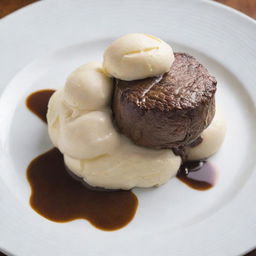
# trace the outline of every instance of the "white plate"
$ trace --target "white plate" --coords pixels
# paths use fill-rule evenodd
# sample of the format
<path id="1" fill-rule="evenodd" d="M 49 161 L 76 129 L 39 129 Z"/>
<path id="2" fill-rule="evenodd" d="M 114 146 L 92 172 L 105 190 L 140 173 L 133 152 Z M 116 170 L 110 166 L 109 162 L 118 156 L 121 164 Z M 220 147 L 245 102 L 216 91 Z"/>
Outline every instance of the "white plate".
<path id="1" fill-rule="evenodd" d="M 19 256 L 62 255 L 199 255 L 238 255 L 256 246 L 256 175 L 255 171 L 256 137 L 256 113 L 255 109 L 256 97 L 255 83 L 256 59 L 256 23 L 246 16 L 214 2 L 194 0 L 155 1 L 151 0 L 144 1 L 132 0 L 127 1 L 113 0 L 105 1 L 56 0 L 39 2 L 8 16 L 0 22 L 0 81 L 2 88 L 12 79 L 3 94 L 0 103 L 0 139 L 1 143 L 0 164 L 0 248 Z M 126 227 L 118 231 L 106 232 L 96 229 L 86 221 L 80 220 L 62 224 L 49 221 L 40 216 L 31 209 L 28 202 L 30 189 L 24 173 L 31 159 L 51 147 L 45 125 L 25 108 L 24 101 L 26 96 L 37 89 L 61 87 L 69 73 L 77 66 L 88 61 L 100 59 L 106 45 L 113 39 L 128 32 L 142 32 L 155 35 L 171 43 L 175 51 L 181 50 L 196 56 L 216 77 L 218 81 L 217 101 L 221 104 L 228 122 L 228 133 L 222 149 L 212 160 L 219 168 L 219 183 L 211 190 L 203 192 L 192 190 L 175 178 L 160 188 L 148 190 L 134 190 L 139 199 L 139 206 L 134 220 Z"/>

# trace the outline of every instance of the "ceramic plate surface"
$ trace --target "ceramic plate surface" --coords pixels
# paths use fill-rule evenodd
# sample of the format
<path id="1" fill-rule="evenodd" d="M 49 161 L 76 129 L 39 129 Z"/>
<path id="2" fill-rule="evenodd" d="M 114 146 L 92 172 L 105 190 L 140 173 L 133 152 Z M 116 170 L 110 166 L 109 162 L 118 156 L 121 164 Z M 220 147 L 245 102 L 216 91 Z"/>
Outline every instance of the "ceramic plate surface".
<path id="1" fill-rule="evenodd" d="M 245 15 L 211 1 L 189 0 L 128 1 L 112 0 L 105 1 L 93 0 L 56 0 L 52 1 L 41 1 L 12 14 L 0 21 L 0 86 L 3 91 L 0 104 L 0 248 L 14 255 L 23 256 L 64 255 L 123 255 L 183 255 L 198 256 L 202 255 L 215 256 L 240 255 L 256 246 L 256 168 L 256 112 L 255 108 L 256 98 L 255 80 L 256 64 L 256 23 Z M 193 190 L 175 178 L 171 179 L 167 184 L 156 189 L 134 189 L 140 203 L 135 218 L 125 227 L 117 231 L 109 232 L 98 230 L 84 219 L 62 224 L 49 221 L 33 211 L 29 205 L 30 188 L 26 178 L 26 167 L 33 158 L 52 147 L 47 134 L 46 126 L 37 117 L 27 110 L 24 103 L 27 95 L 39 89 L 62 87 L 69 73 L 78 66 L 89 61 L 100 60 L 106 46 L 116 37 L 130 32 L 141 32 L 158 36 L 172 45 L 174 50 L 187 52 L 198 58 L 218 80 L 217 102 L 221 107 L 227 119 L 228 127 L 226 139 L 222 148 L 211 160 L 218 170 L 218 181 L 216 187 L 204 192 Z"/>

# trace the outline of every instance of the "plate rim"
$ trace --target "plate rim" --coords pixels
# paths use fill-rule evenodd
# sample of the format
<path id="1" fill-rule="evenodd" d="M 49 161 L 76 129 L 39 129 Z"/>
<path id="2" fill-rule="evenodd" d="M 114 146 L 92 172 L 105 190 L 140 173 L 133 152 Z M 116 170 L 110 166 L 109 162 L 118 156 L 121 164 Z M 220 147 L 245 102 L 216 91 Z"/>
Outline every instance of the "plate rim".
<path id="1" fill-rule="evenodd" d="M 206 0 L 200 0 L 200 2 L 203 2 L 208 4 L 213 5 L 217 7 L 226 9 L 228 12 L 232 12 L 234 15 L 238 15 L 243 18 L 245 18 L 248 22 L 252 22 L 254 25 L 254 26 L 256 25 L 256 21 L 251 18 L 248 16 L 242 13 L 224 5 L 220 3 L 216 2 L 210 2 Z M 8 18 L 13 17 L 17 17 L 15 16 L 19 13 L 28 12 L 28 11 L 24 9 L 30 9 L 31 13 L 35 7 L 43 3 L 45 4 L 45 2 L 49 3 L 53 1 L 51 0 L 47 0 L 49 1 L 42 1 L 34 3 L 11 14 L 2 19 L 4 20 L 8 20 Z M 9 87 L 7 85 L 1 96 L 0 100 L 0 104 L 1 103 L 3 99 L 8 92 Z M 3 251 L 7 251 L 8 253 L 8 250 L 4 250 L 6 249 L 3 246 Z M 0 26 L 1 26 L 1 22 L 0 21 Z M 1 27 L 0 28 L 0 33 L 1 31 Z M 1 184 L 1 180 L 0 178 L 0 182 Z M 256 242 L 255 245 L 256 247 Z M 194 1 L 196 0 L 192 0 Z M 249 249 L 251 249 L 250 247 Z M 11 85 L 11 82 L 10 83 Z"/>

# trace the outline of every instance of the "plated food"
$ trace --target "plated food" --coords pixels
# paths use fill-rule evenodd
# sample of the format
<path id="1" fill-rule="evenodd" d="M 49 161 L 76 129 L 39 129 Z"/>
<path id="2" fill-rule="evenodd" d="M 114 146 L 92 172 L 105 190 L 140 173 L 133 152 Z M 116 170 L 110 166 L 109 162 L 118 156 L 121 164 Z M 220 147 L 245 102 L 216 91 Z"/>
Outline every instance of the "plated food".
<path id="1" fill-rule="evenodd" d="M 50 137 L 53 143 L 64 155 L 65 163 L 70 170 L 91 186 L 113 189 L 130 189 L 134 187 L 149 187 L 161 185 L 177 174 L 183 159 L 202 160 L 215 153 L 223 140 L 225 132 L 225 122 L 218 112 L 214 120 L 215 110 L 215 95 L 217 80 L 193 57 L 184 53 L 174 53 L 169 45 L 156 37 L 143 34 L 128 34 L 114 41 L 105 52 L 103 65 L 95 63 L 90 63 L 80 67 L 68 77 L 65 87 L 57 91 L 50 99 L 47 118 Z M 209 140 L 215 141 L 218 140 L 218 145 L 211 146 Z M 212 123 L 208 130 L 205 129 Z M 202 156 L 199 149 L 200 144 Z"/>
<path id="2" fill-rule="evenodd" d="M 28 176 L 31 184 L 38 179 L 33 178 L 39 162 L 43 163 L 45 158 L 64 163 L 52 168 L 48 165 L 47 170 L 51 169 L 50 176 L 54 172 L 54 168 L 66 169 L 65 174 L 69 173 L 88 187 L 95 190 L 110 190 L 114 197 L 118 194 L 112 190 L 129 190 L 135 187 L 147 188 L 162 185 L 175 176 L 196 188 L 198 184 L 202 185 L 200 189 L 207 189 L 211 187 L 207 178 L 213 182 L 213 170 L 205 160 L 218 151 L 225 137 L 226 125 L 220 109 L 215 107 L 215 94 L 217 87 L 217 81 L 197 59 L 186 53 L 173 52 L 172 47 L 160 39 L 150 35 L 142 34 L 128 34 L 114 41 L 105 51 L 103 64 L 94 62 L 83 65 L 74 71 L 68 78 L 64 87 L 56 91 L 47 94 L 49 101 L 47 115 L 48 132 L 52 142 L 57 149 L 47 153 L 47 157 L 42 156 L 32 162 Z M 137 206 L 137 201 L 130 193 L 126 198 L 130 205 L 130 211 L 122 225 L 127 224 L 134 214 Z M 31 197 L 33 206 L 42 214 L 42 209 L 37 192 Z M 55 210 L 46 212 L 47 217 L 53 220 L 58 220 Z M 97 226 L 88 214 L 73 214 L 73 218 L 85 217 Z M 95 199 L 90 192 L 86 193 L 87 203 Z M 72 220 L 70 216 L 62 217 L 63 221 Z M 97 192 L 97 199 L 104 195 Z M 86 206 L 78 211 L 87 211 Z M 189 175 L 196 172 L 203 175 Z M 72 204 L 74 212 L 76 205 Z M 49 204 L 54 206 L 54 201 Z M 82 201 L 78 205 L 84 205 Z M 53 218 L 51 211 L 55 214 Z M 110 227 L 104 229 L 115 229 Z"/>
<path id="3" fill-rule="evenodd" d="M 71 252 L 76 255 L 92 254 L 145 255 L 163 254 L 167 251 L 172 255 L 204 255 L 210 252 L 214 255 L 224 255 L 227 251 L 232 255 L 242 255 L 255 246 L 255 202 L 254 194 L 256 177 L 255 168 L 255 120 L 255 94 L 254 77 L 256 50 L 255 22 L 247 17 L 212 1 L 166 1 L 148 2 L 142 8 L 141 1 L 129 1 L 121 4 L 114 1 L 92 1 L 88 7 L 88 1 L 42 1 L 6 18 L 1 24 L 1 33 L 3 40 L 0 49 L 2 66 L 1 85 L 6 87 L 1 98 L 1 155 L 0 202 L 1 230 L 3 235 L 0 240 L 1 250 L 16 255 L 56 255 L 60 254 L 69 256 Z M 27 109 L 25 102 L 27 96 L 36 91 L 39 100 L 46 90 L 63 88 L 69 74 L 80 66 L 93 61 L 103 63 L 102 57 L 107 46 L 119 36 L 134 31 L 142 31 L 155 35 L 171 45 L 174 53 L 185 53 L 196 58 L 217 81 L 217 90 L 215 94 L 216 106 L 224 114 L 228 127 L 223 144 L 217 154 L 203 161 L 186 162 L 189 166 L 182 164 L 176 176 L 171 178 L 164 184 L 157 187 L 106 192 L 89 190 L 83 184 L 83 179 L 74 179 L 67 170 L 64 164 L 63 155 L 51 142 L 48 135 L 47 125 Z M 106 211 L 117 202 L 123 201 L 125 207 L 129 208 L 125 198 L 117 197 L 121 192 L 138 200 L 137 211 L 127 219 L 127 227 L 123 222 L 114 228 L 112 223 L 122 216 L 126 217 L 124 210 L 110 217 Z M 98 208 L 102 209 L 110 223 L 108 227 L 92 220 L 91 216 L 80 214 L 73 206 L 85 206 L 93 212 L 93 206 L 85 201 L 85 192 L 95 196 L 98 192 Z M 45 167 L 46 172 L 27 171 L 29 164 L 39 157 L 43 158 L 47 154 L 52 163 L 57 163 L 61 170 L 49 172 Z M 43 187 L 49 192 L 42 195 L 39 205 L 35 205 L 35 198 Z M 202 191 L 202 177 L 198 178 L 201 172 L 207 177 L 207 190 Z M 116 195 L 116 202 L 110 201 L 103 206 L 102 200 Z M 61 191 L 64 195 L 55 200 L 56 191 Z M 210 173 L 214 176 L 213 183 L 208 181 Z M 46 206 L 42 207 L 43 202 L 48 206 L 52 202 L 46 215 Z M 124 227 L 114 232 L 105 232 L 101 230 L 115 230 Z M 184 236 L 189 238 L 184 247 Z M 194 180 L 196 189 L 190 189 Z M 52 215 L 62 214 L 64 218 L 57 217 Z M 204 246 L 202 246 L 202 233 L 204 237 Z M 51 181 L 53 190 L 49 191 Z M 44 108 L 47 113 L 47 102 Z M 96 211 L 94 217 L 100 215 Z M 76 213 L 71 215 L 71 209 Z M 22 234 L 16 240 L 17 234 Z M 189 170 L 187 176 L 185 169 Z M 76 189 L 77 195 L 73 197 Z M 196 171 L 190 171 L 195 167 Z"/>

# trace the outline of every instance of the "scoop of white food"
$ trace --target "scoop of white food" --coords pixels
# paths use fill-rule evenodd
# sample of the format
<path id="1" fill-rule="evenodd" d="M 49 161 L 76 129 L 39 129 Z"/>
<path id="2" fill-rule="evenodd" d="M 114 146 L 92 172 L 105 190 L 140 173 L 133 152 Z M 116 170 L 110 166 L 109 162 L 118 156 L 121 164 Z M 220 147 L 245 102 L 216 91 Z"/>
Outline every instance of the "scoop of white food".
<path id="1" fill-rule="evenodd" d="M 161 75 L 169 70 L 174 60 L 174 55 L 171 46 L 166 43 L 160 39 L 150 35 L 137 33 L 132 34 L 128 34 L 121 37 L 114 41 L 106 50 L 104 54 L 104 59 L 103 66 L 107 73 L 116 78 L 129 81 L 139 79 Z"/>
<path id="2" fill-rule="evenodd" d="M 226 122 L 219 108 L 217 106 L 215 115 L 213 120 L 209 126 L 205 129 L 201 135 L 202 139 L 203 139 L 202 143 L 194 147 L 188 148 L 187 147 L 188 160 L 199 160 L 207 158 L 211 156 L 217 152 L 223 143 L 226 132 Z"/>
<path id="3" fill-rule="evenodd" d="M 113 83 L 112 79 L 105 75 L 102 68 L 101 64 L 93 62 L 83 65 L 74 71 L 68 78 L 65 85 L 64 90 L 64 99 L 71 107 L 89 111 L 95 110 L 99 110 L 100 108 L 105 107 L 109 104 L 112 93 Z"/>
<path id="4" fill-rule="evenodd" d="M 58 147 L 60 151 L 64 154 L 69 156 L 73 158 L 81 159 L 97 157 L 97 156 L 111 152 L 119 145 L 120 139 L 118 134 L 113 126 L 111 118 L 111 112 L 107 110 L 103 111 L 95 111 L 84 114 L 79 117 L 75 119 L 61 124 L 60 129 L 60 137 L 58 141 Z"/>
<path id="5" fill-rule="evenodd" d="M 64 96 L 63 89 L 59 89 L 52 95 L 49 101 L 47 114 L 48 132 L 51 140 L 56 147 L 58 147 L 58 143 L 60 136 L 60 128 L 68 122 L 73 120 L 78 117 L 89 112 L 78 110 L 80 109 L 74 108 L 73 108 L 66 103 L 63 98 Z"/>
<path id="6" fill-rule="evenodd" d="M 157 186 L 167 182 L 172 176 L 176 175 L 181 163 L 181 158 L 173 153 L 172 150 L 153 150 L 140 147 L 133 144 L 126 138 L 122 136 L 120 147 L 114 152 L 110 154 L 105 154 L 93 159 L 78 160 L 71 158 L 66 155 L 64 157 L 65 163 L 71 171 L 75 173 L 78 176 L 83 178 L 86 182 L 92 186 L 108 188 L 109 189 L 130 189 L 134 187 L 148 187 Z"/>
<path id="7" fill-rule="evenodd" d="M 54 145 L 64 154 L 74 158 L 82 159 L 95 157 L 113 151 L 119 144 L 119 136 L 112 124 L 111 112 L 108 108 L 113 88 L 112 80 L 104 74 L 100 64 L 94 63 L 90 63 L 80 67 L 71 74 L 68 79 L 64 88 L 55 92 L 49 101 L 47 117 L 49 135 Z"/>

